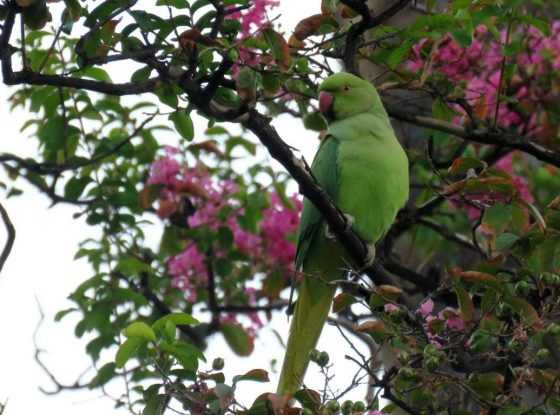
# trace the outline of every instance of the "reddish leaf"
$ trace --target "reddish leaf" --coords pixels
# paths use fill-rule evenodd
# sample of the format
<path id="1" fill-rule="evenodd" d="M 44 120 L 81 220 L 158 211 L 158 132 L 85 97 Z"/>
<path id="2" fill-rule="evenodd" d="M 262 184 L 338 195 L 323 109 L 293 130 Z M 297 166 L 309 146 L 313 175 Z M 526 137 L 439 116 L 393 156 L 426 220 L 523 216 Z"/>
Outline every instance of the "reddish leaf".
<path id="1" fill-rule="evenodd" d="M 332 17 L 325 14 L 317 14 L 308 17 L 300 21 L 295 27 L 293 35 L 297 40 L 302 41 L 308 37 L 314 35 L 318 31 L 320 27 L 327 19 L 331 21 Z"/>
<path id="2" fill-rule="evenodd" d="M 249 371 L 243 375 L 235 376 L 233 379 L 234 383 L 241 381 L 248 381 L 265 382 L 269 382 L 269 377 L 267 371 L 263 369 L 254 369 Z"/>
<path id="3" fill-rule="evenodd" d="M 271 50 L 273 56 L 277 64 L 283 71 L 287 71 L 291 64 L 290 48 L 284 37 L 269 27 L 262 32 Z"/>
<path id="4" fill-rule="evenodd" d="M 352 296 L 346 293 L 340 293 L 334 298 L 333 303 L 332 309 L 334 313 L 339 313 L 344 310 L 348 308 L 348 307 L 356 302 L 356 299 Z"/>
<path id="5" fill-rule="evenodd" d="M 460 271 L 453 274 L 463 280 L 470 282 L 493 283 L 499 282 L 499 279 L 495 276 L 487 273 L 476 271 Z"/>
<path id="6" fill-rule="evenodd" d="M 213 39 L 201 34 L 199 30 L 195 28 L 184 31 L 179 36 L 178 42 L 181 47 L 189 50 L 196 44 L 201 44 L 207 46 L 217 46 L 220 44 Z"/>
<path id="7" fill-rule="evenodd" d="M 209 153 L 212 153 L 220 157 L 224 157 L 224 153 L 222 151 L 218 146 L 216 141 L 214 140 L 206 140 L 201 142 L 190 145 L 189 148 L 192 149 L 199 150 L 197 149 L 203 150 Z"/>
<path id="8" fill-rule="evenodd" d="M 378 334 L 383 333 L 387 330 L 386 329 L 384 322 L 381 320 L 369 320 L 371 321 L 367 321 L 360 324 L 356 327 L 356 331 L 364 333 L 373 334 Z"/>
<path id="9" fill-rule="evenodd" d="M 542 322 L 537 312 L 533 306 L 525 300 L 521 298 L 515 297 L 510 298 L 505 301 L 519 314 L 524 325 L 532 327 L 535 326 L 535 328 L 542 326 Z"/>
<path id="10" fill-rule="evenodd" d="M 402 289 L 399 288 L 395 286 L 389 285 L 380 285 L 376 287 L 375 292 L 384 298 L 393 301 L 397 300 L 402 293 Z"/>
<path id="11" fill-rule="evenodd" d="M 458 175 L 467 173 L 470 169 L 474 169 L 479 168 L 485 169 L 488 165 L 483 161 L 475 158 L 469 157 L 462 157 L 454 160 L 451 166 L 449 167 L 448 172 L 453 175 Z"/>

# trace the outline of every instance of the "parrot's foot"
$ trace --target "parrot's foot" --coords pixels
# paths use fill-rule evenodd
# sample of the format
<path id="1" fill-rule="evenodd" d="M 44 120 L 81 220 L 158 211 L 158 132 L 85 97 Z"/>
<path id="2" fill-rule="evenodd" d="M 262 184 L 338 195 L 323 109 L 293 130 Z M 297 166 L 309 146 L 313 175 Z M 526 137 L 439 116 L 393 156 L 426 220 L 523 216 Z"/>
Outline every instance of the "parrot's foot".
<path id="1" fill-rule="evenodd" d="M 343 214 L 346 219 L 346 229 L 349 230 L 351 229 L 353 224 L 355 220 L 351 215 L 344 213 Z M 326 238 L 332 240 L 336 240 L 336 236 L 331 232 L 329 227 L 327 224 L 325 227 L 325 234 Z"/>
<path id="2" fill-rule="evenodd" d="M 354 217 L 349 214 L 345 213 L 344 214 L 345 219 L 346 217 L 347 225 L 346 223 L 347 229 L 351 229 L 353 224 L 355 223 L 355 221 Z"/>
<path id="3" fill-rule="evenodd" d="M 367 255 L 366 255 L 364 268 L 366 268 L 372 266 L 375 260 L 376 256 L 376 249 L 375 244 L 367 244 Z"/>
<path id="4" fill-rule="evenodd" d="M 336 236 L 331 232 L 329 226 L 327 225 L 325 225 L 325 237 L 329 240 L 336 240 Z"/>

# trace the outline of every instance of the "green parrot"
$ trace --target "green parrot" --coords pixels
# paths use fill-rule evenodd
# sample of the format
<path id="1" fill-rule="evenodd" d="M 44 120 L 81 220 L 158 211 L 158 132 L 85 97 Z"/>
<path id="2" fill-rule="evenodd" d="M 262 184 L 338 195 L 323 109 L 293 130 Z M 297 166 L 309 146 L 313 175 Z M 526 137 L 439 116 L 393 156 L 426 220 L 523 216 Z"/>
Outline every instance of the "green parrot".
<path id="1" fill-rule="evenodd" d="M 408 199 L 409 185 L 408 158 L 396 137 L 376 89 L 368 82 L 348 73 L 338 73 L 329 77 L 320 84 L 319 107 L 328 122 L 328 131 L 318 150 L 312 165 L 312 171 L 319 183 L 337 205 L 350 219 L 353 229 L 372 246 L 383 237 Z M 310 359 L 309 354 L 315 347 L 327 318 L 336 288 L 334 281 L 344 277 L 344 270 L 349 268 L 351 257 L 339 243 L 329 234 L 327 226 L 321 214 L 307 198 L 303 204 L 296 256 L 296 269 L 304 275 L 296 304 L 277 392 L 281 396 L 292 396 L 301 386 Z"/>

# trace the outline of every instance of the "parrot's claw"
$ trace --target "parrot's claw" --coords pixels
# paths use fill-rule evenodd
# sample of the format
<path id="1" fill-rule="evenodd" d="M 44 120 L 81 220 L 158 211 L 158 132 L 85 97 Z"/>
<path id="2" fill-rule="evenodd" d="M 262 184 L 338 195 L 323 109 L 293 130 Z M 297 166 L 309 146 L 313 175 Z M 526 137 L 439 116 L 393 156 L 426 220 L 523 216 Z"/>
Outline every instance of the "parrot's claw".
<path id="1" fill-rule="evenodd" d="M 345 213 L 344 212 L 344 216 L 346 219 L 347 223 L 346 225 L 348 230 L 352 228 L 352 226 L 355 222 L 355 221 L 354 217 L 349 214 Z"/>
<path id="2" fill-rule="evenodd" d="M 336 236 L 331 232 L 329 227 L 327 224 L 325 227 L 325 237 L 329 240 L 336 240 Z"/>
<path id="3" fill-rule="evenodd" d="M 375 244 L 367 244 L 367 254 L 365 260 L 365 264 L 364 268 L 370 267 L 374 263 L 376 256 L 376 249 Z"/>

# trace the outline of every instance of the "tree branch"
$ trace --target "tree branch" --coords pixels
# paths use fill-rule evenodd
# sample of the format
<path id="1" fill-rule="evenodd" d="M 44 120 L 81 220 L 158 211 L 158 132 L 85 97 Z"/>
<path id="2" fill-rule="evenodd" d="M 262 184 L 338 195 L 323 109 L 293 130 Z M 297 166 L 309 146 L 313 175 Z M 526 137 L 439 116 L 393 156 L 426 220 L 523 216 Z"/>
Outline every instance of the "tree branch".
<path id="1" fill-rule="evenodd" d="M 441 120 L 426 116 L 414 114 L 409 112 L 398 109 L 393 106 L 387 106 L 388 114 L 392 117 L 401 121 L 447 133 L 466 140 L 483 144 L 496 145 L 525 152 L 544 162 L 560 167 L 560 153 L 546 148 L 532 141 L 529 137 L 518 134 L 514 131 L 510 131 L 499 128 L 481 127 L 473 129 L 467 128 Z"/>
<path id="2" fill-rule="evenodd" d="M 347 33 L 343 55 L 343 59 L 346 71 L 359 75 L 356 59 L 357 51 L 359 44 L 358 39 L 364 32 L 377 26 L 393 16 L 403 9 L 411 0 L 398 0 L 378 15 L 372 16 L 366 2 L 362 0 L 341 0 L 341 2 L 359 13 L 362 17 L 361 21 L 351 26 Z"/>
<path id="3" fill-rule="evenodd" d="M 11 252 L 16 235 L 15 228 L 12 223 L 6 210 L 2 204 L 0 204 L 0 214 L 6 228 L 7 234 L 7 240 L 3 250 L 0 256 L 0 273 L 3 268 L 5 263 Z"/>

